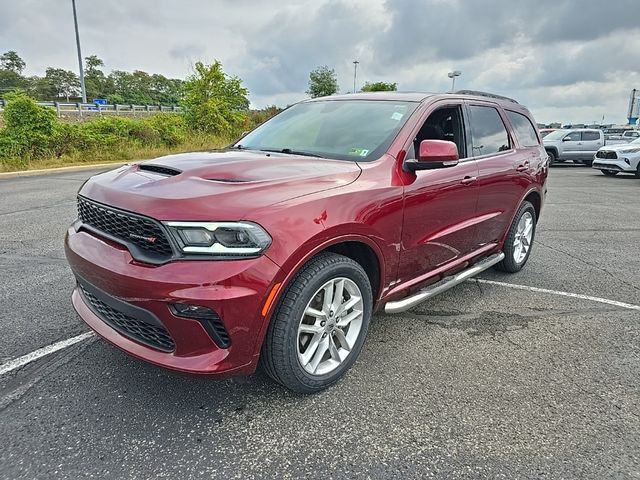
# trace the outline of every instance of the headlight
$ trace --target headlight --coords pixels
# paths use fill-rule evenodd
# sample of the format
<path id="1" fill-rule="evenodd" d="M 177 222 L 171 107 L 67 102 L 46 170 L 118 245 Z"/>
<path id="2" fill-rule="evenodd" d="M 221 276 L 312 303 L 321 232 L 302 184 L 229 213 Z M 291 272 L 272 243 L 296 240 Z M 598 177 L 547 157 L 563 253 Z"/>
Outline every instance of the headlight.
<path id="1" fill-rule="evenodd" d="M 247 257 L 259 255 L 271 244 L 271 237 L 263 228 L 256 224 L 249 222 L 165 222 L 174 239 L 185 254 L 191 254 L 230 257 Z"/>

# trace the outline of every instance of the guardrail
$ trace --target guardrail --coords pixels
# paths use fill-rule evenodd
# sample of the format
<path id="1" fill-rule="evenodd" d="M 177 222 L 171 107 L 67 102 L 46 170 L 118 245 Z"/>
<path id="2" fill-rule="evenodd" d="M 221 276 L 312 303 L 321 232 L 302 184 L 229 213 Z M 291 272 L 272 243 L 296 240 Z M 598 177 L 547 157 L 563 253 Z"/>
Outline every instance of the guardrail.
<path id="1" fill-rule="evenodd" d="M 94 115 L 112 114 L 113 115 L 139 115 L 158 113 L 183 113 L 182 108 L 175 105 L 170 106 L 160 105 L 111 104 L 84 103 L 78 102 L 36 102 L 42 106 L 55 108 L 58 118 L 68 114 L 81 116 L 85 115 L 89 116 Z M 6 100 L 0 99 L 0 112 L 8 105 Z"/>

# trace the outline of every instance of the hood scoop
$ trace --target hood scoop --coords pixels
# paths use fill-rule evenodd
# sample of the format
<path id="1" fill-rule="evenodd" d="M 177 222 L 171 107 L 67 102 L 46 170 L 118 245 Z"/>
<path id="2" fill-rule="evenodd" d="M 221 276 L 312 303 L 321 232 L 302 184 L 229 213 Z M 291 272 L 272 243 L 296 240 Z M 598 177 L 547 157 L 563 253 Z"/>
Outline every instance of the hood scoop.
<path id="1" fill-rule="evenodd" d="M 142 171 L 147 171 L 167 176 L 173 176 L 180 175 L 181 171 L 173 168 L 159 165 L 149 164 L 140 164 L 138 168 Z"/>
<path id="2" fill-rule="evenodd" d="M 237 178 L 207 178 L 207 180 L 215 182 L 226 183 L 244 183 L 250 181 L 248 180 L 241 179 Z"/>

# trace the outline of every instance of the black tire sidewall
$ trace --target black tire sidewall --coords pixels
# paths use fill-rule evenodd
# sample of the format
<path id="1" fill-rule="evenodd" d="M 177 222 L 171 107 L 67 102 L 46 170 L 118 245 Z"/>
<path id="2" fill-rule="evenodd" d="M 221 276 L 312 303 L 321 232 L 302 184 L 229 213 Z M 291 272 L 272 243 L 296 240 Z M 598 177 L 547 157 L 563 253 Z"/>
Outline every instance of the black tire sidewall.
<path id="1" fill-rule="evenodd" d="M 521 204 L 505 239 L 503 250 L 505 257 L 501 264 L 502 269 L 509 272 L 514 273 L 522 269 L 527 262 L 532 252 L 535 240 L 537 221 L 537 217 L 535 209 L 531 203 L 526 201 Z M 533 229 L 530 247 L 524 259 L 520 262 L 516 262 L 513 257 L 514 241 L 518 223 L 522 217 L 527 212 L 531 212 L 533 219 Z"/>
<path id="2" fill-rule="evenodd" d="M 360 353 L 364 344 L 372 314 L 373 299 L 371 285 L 365 272 L 359 264 L 349 258 L 335 254 L 328 254 L 309 261 L 312 263 L 329 259 L 333 262 L 323 266 L 320 272 L 310 277 L 307 270 L 301 271 L 287 289 L 271 322 L 279 323 L 285 328 L 284 345 L 267 345 L 266 348 L 277 348 L 282 354 L 279 358 L 285 362 L 275 362 L 274 367 L 276 371 L 278 381 L 293 390 L 303 393 L 309 393 L 323 389 L 336 382 L 353 365 Z M 323 375 L 312 375 L 305 371 L 299 361 L 297 352 L 298 332 L 299 323 L 307 304 L 320 287 L 333 278 L 348 278 L 356 283 L 361 292 L 363 300 L 363 321 L 359 336 L 351 352 L 347 358 L 338 368 L 331 372 Z"/>

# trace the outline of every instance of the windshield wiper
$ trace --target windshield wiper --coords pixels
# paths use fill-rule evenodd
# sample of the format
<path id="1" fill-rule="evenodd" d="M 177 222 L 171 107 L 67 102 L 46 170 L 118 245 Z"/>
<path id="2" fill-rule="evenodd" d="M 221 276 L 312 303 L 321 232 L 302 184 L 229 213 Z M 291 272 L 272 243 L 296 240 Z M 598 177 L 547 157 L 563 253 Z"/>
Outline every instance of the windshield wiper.
<path id="1" fill-rule="evenodd" d="M 293 150 L 289 148 L 284 148 L 282 149 L 260 149 L 261 151 L 278 153 L 282 153 L 294 155 L 305 156 L 311 157 L 322 158 L 322 156 L 320 155 L 308 152 L 296 150 Z"/>

